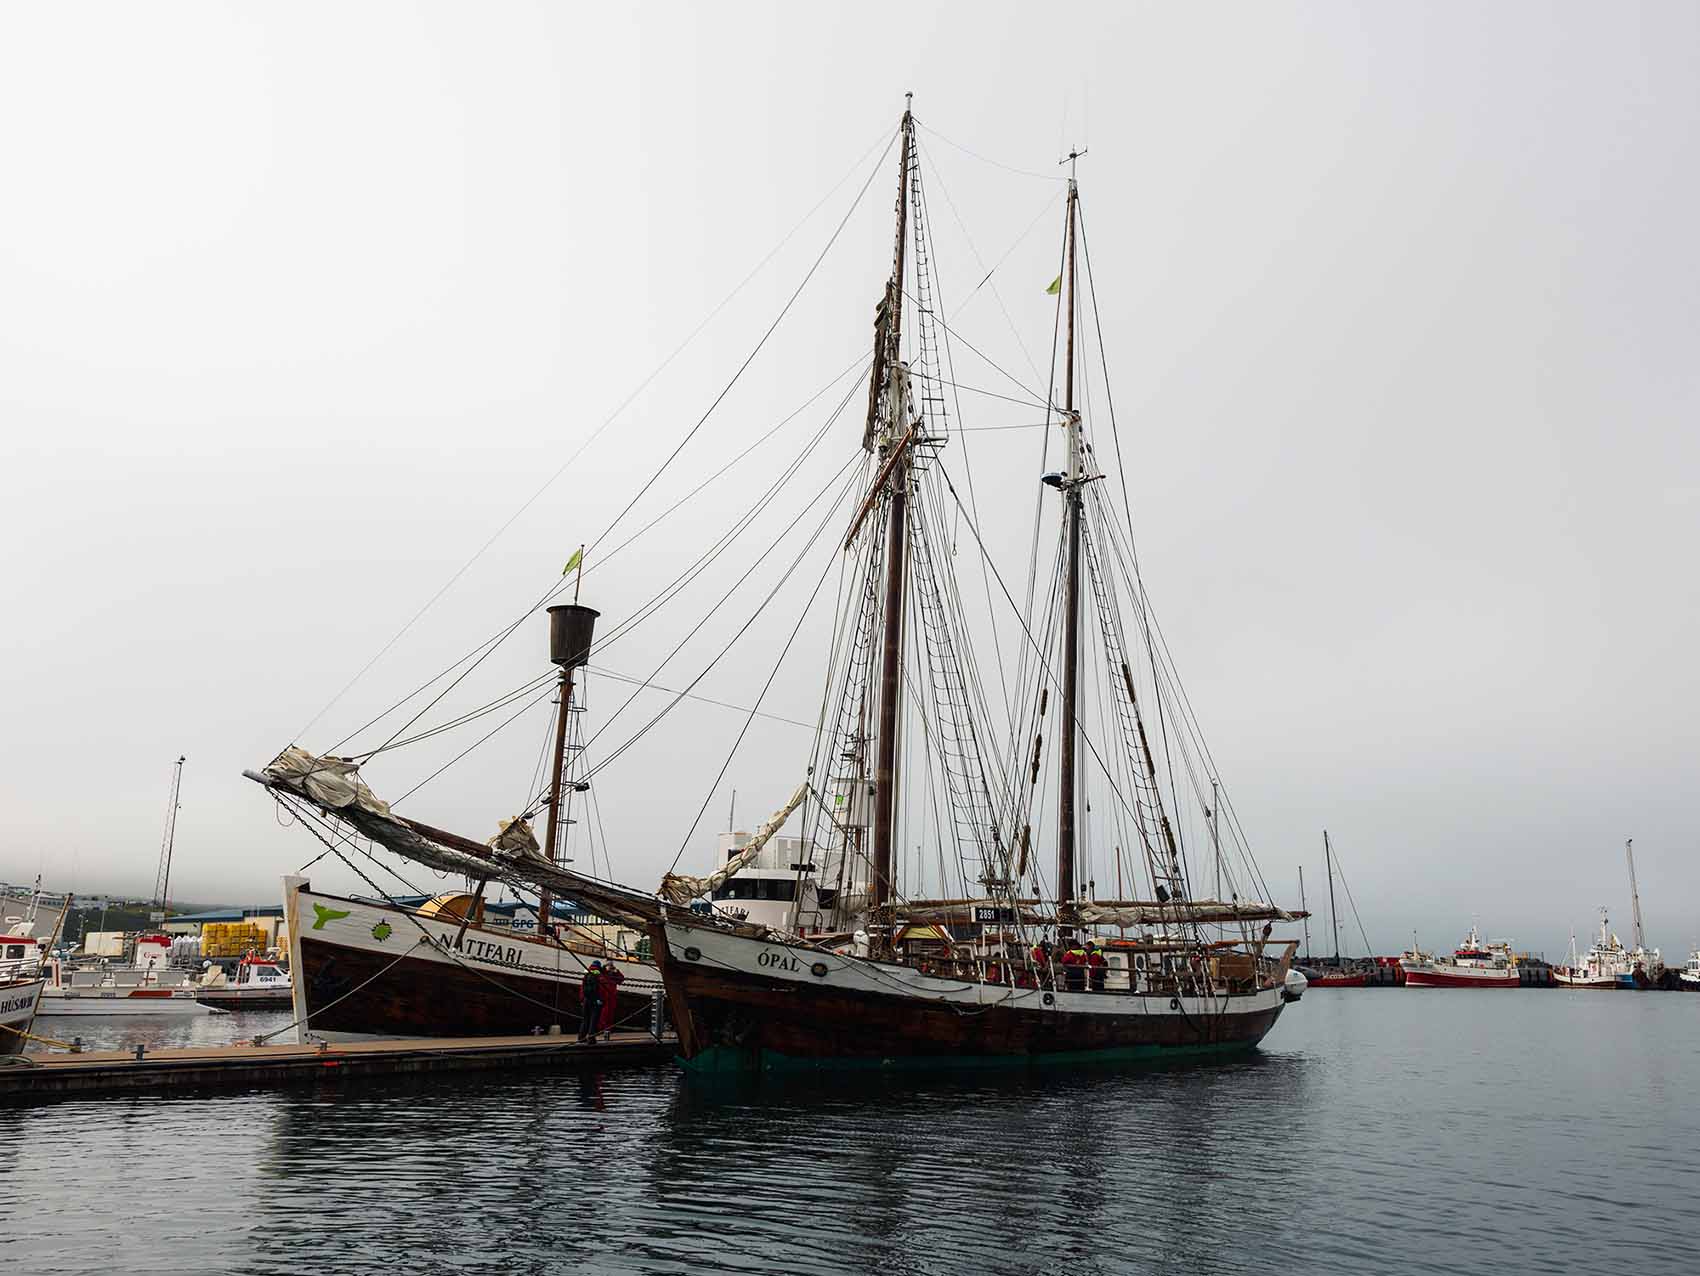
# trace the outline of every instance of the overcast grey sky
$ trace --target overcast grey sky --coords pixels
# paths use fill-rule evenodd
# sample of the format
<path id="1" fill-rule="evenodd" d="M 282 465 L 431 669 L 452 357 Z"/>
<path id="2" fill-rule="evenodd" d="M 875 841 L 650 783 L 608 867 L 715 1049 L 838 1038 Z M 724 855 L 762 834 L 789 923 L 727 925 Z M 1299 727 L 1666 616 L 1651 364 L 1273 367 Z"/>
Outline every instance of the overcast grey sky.
<path id="1" fill-rule="evenodd" d="M 1695 545 L 1700 536 L 1695 226 L 1700 225 L 1700 12 L 1692 4 L 569 6 L 564 5 L 8 6 L 0 14 L 0 545 L 5 556 L 0 878 L 145 892 L 152 884 L 172 758 L 188 754 L 175 880 L 186 897 L 263 900 L 318 847 L 238 774 L 274 755 L 781 242 L 781 251 L 301 743 L 324 750 L 535 598 L 696 420 L 808 268 L 914 90 L 952 323 L 1027 382 L 1048 341 L 1061 152 L 1083 143 L 1082 187 L 1146 576 L 1195 706 L 1270 880 L 1320 879 L 1321 828 L 1332 830 L 1376 949 L 1450 945 L 1472 922 L 1554 956 L 1603 903 L 1628 932 L 1622 839 L 1635 836 L 1649 936 L 1674 957 L 1700 934 L 1693 777 L 1699 752 Z M 884 170 L 825 268 L 650 507 L 746 445 L 863 353 L 889 250 L 889 181 Z M 600 782 L 605 821 L 629 881 L 650 884 L 672 859 L 740 718 L 693 704 Z M 628 613 L 735 515 L 796 449 L 775 446 L 585 586 L 608 618 Z M 544 724 L 526 720 L 408 804 L 416 815 L 482 835 L 524 800 Z M 795 785 L 807 734 L 765 722 L 730 772 L 747 826 Z M 542 668 L 543 633 L 505 647 L 477 687 L 490 695 Z M 705 681 L 705 694 L 748 704 L 776 648 L 771 643 Z M 1032 456 L 985 443 L 985 482 L 1031 501 Z M 806 663 L 775 684 L 773 711 L 811 718 L 818 668 Z M 379 792 L 400 793 L 456 749 L 374 765 Z M 677 636 L 658 620 L 609 664 L 646 673 Z M 798 508 L 860 436 L 851 419 L 840 447 L 798 480 Z M 986 399 L 969 423 L 1014 422 L 1023 410 Z M 684 862 L 705 863 L 724 798 Z M 624 696 L 593 682 L 593 713 Z M 316 883 L 359 888 L 321 864 Z"/>

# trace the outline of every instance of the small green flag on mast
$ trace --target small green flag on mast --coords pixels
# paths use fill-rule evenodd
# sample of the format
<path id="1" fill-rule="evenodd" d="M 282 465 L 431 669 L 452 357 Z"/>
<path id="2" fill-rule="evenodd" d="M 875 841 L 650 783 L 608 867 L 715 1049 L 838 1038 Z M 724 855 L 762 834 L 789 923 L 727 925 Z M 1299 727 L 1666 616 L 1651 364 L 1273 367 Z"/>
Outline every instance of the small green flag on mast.
<path id="1" fill-rule="evenodd" d="M 573 602 L 577 604 L 582 583 L 582 570 L 584 551 L 585 547 L 582 543 L 577 550 L 571 555 L 563 569 L 562 578 L 577 571 L 574 587 Z"/>
<path id="2" fill-rule="evenodd" d="M 1062 280 L 1061 274 L 1049 285 L 1045 291 L 1047 295 L 1055 295 L 1059 294 Z"/>

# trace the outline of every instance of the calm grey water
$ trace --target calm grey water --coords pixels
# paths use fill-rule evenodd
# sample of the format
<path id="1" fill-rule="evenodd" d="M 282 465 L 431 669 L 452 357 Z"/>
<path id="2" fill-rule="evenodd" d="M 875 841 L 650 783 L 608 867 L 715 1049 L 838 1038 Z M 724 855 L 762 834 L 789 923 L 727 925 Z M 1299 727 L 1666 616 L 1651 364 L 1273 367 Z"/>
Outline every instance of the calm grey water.
<path id="1" fill-rule="evenodd" d="M 488 1075 L 185 1098 L 113 1098 L 0 1110 L 0 1265 L 28 1273 L 485 1271 L 1022 1273 L 1413 1272 L 1502 1274 L 1594 1270 L 1626 1275 L 1700 1272 L 1700 997 L 1681 994 L 1366 989 L 1311 992 L 1286 1014 L 1257 1057 L 1237 1063 L 1000 1076 L 843 1076 L 751 1085 L 697 1084 L 670 1067 L 576 1075 Z M 176 1028 L 178 1034 L 248 1036 L 288 1019 L 244 1014 Z M 134 1030 L 108 1024 L 107 1042 Z"/>

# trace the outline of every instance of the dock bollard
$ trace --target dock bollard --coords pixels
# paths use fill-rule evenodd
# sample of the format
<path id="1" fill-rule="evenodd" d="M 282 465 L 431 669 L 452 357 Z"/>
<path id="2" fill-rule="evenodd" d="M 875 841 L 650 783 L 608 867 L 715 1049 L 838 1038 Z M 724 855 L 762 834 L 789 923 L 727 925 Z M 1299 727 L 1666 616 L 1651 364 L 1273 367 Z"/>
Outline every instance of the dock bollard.
<path id="1" fill-rule="evenodd" d="M 137 1043 L 134 1047 L 134 1056 L 135 1060 L 139 1061 L 143 1060 L 145 1053 L 145 1045 Z"/>

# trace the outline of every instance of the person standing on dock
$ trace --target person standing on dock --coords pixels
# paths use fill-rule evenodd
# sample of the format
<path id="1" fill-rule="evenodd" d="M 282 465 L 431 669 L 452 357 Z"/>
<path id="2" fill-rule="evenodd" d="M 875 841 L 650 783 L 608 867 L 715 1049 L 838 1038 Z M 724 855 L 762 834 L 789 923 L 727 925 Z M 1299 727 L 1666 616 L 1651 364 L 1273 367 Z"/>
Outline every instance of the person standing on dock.
<path id="1" fill-rule="evenodd" d="M 595 1039 L 602 1012 L 601 965 L 600 961 L 592 961 L 581 981 L 581 1016 L 578 1037 L 579 1042 Z"/>
<path id="2" fill-rule="evenodd" d="M 606 1040 L 611 1040 L 613 1026 L 617 1008 L 617 1001 L 620 984 L 624 982 L 625 976 L 614 963 L 610 962 L 603 967 L 599 983 L 603 1004 L 599 1023 Z"/>

